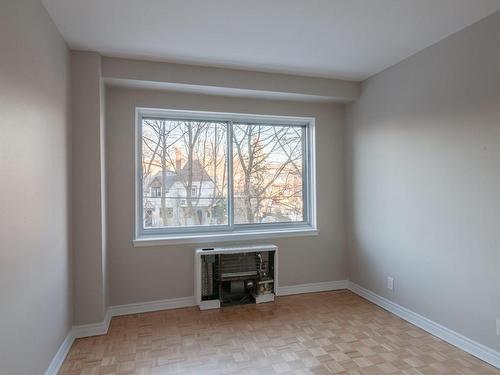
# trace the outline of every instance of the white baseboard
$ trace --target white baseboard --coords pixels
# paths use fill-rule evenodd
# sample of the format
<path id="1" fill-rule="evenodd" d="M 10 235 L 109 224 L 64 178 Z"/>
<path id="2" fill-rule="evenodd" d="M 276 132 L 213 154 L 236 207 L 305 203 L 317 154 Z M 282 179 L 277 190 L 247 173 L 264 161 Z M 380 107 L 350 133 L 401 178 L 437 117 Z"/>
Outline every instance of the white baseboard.
<path id="1" fill-rule="evenodd" d="M 89 324 L 74 326 L 72 330 L 74 338 L 80 338 L 101 335 L 103 335 L 107 333 L 111 319 L 109 308 L 108 308 L 107 312 L 103 321 L 99 323 Z"/>
<path id="2" fill-rule="evenodd" d="M 148 312 L 171 309 L 196 306 L 195 297 L 191 295 L 190 297 L 186 297 L 162 300 L 139 303 L 130 304 L 113 306 L 109 307 L 108 311 L 111 317 L 132 314 Z"/>
<path id="3" fill-rule="evenodd" d="M 352 282 L 349 282 L 349 290 L 392 313 L 422 329 L 439 338 L 461 349 L 486 362 L 500 369 L 500 352 L 494 350 L 468 338 L 454 331 L 431 320 L 412 311 L 381 296 Z"/>
<path id="4" fill-rule="evenodd" d="M 281 296 L 308 293 L 328 291 L 343 289 L 348 289 L 348 280 L 339 280 L 337 281 L 333 281 L 314 283 L 303 284 L 288 286 L 278 286 L 277 296 Z"/>
<path id="5" fill-rule="evenodd" d="M 70 331 L 59 348 L 56 354 L 52 360 L 44 375 L 57 375 L 73 343 L 75 338 L 71 329 Z"/>

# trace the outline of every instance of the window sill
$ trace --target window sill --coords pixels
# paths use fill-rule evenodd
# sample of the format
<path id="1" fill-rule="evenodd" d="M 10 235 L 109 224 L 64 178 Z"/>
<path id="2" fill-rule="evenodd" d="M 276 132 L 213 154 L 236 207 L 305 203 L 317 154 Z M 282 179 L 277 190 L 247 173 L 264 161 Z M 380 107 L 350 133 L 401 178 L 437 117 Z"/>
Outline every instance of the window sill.
<path id="1" fill-rule="evenodd" d="M 304 228 L 275 230 L 267 230 L 247 232 L 233 232 L 193 235 L 194 234 L 184 235 L 160 236 L 145 236 L 134 239 L 133 242 L 134 247 L 144 247 L 159 246 L 181 244 L 198 244 L 234 241 L 257 240 L 275 238 L 280 238 L 304 236 L 314 236 L 319 234 L 319 229 L 308 227 Z"/>

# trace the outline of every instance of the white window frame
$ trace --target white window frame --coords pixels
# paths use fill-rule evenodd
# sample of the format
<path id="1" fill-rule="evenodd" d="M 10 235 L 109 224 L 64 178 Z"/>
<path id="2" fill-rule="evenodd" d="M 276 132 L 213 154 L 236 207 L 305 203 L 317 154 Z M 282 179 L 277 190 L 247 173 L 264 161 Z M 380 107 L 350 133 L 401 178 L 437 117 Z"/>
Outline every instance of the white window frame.
<path id="1" fill-rule="evenodd" d="M 279 237 L 291 237 L 318 234 L 316 210 L 316 176 L 315 117 L 277 116 L 235 113 L 161 109 L 156 109 L 137 107 L 136 112 L 135 139 L 135 227 L 134 246 L 144 246 L 165 245 L 185 243 L 211 243 L 240 240 L 263 239 Z M 276 223 L 235 224 L 230 218 L 233 213 L 232 205 L 233 197 L 232 173 L 228 172 L 228 225 L 179 227 L 171 228 L 143 228 L 143 194 L 142 171 L 142 121 L 144 117 L 152 117 L 176 119 L 217 121 L 226 122 L 247 122 L 255 124 L 300 126 L 305 128 L 304 152 L 304 201 L 304 222 Z M 232 170 L 232 138 L 232 126 L 228 126 L 227 139 L 228 171 Z"/>

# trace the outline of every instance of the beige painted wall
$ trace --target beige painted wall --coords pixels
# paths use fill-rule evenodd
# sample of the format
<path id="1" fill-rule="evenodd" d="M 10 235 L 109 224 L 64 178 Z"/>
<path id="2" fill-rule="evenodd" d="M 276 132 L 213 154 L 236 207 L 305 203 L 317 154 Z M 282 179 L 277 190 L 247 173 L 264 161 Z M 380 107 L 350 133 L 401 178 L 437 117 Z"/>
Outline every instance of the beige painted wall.
<path id="1" fill-rule="evenodd" d="M 123 82 L 130 84 L 152 84 L 157 87 L 174 86 L 170 91 L 191 90 L 206 91 L 211 89 L 215 92 L 221 93 L 228 89 L 233 93 L 226 96 L 235 96 L 243 92 L 247 95 L 259 93 L 268 97 L 272 94 L 283 96 L 289 96 L 319 99 L 326 101 L 339 100 L 348 101 L 359 98 L 361 83 L 343 80 L 251 71 L 160 62 L 107 57 L 103 57 L 103 76 L 108 80 Z"/>
<path id="2" fill-rule="evenodd" d="M 69 69 L 68 49 L 39 1 L 35 0 L 0 1 L 0 215 L 0 373 L 12 375 L 43 374 L 72 326 L 72 306 L 71 265 L 69 219 L 69 104 L 68 95 Z"/>
<path id="3" fill-rule="evenodd" d="M 419 53 L 364 82 L 361 99 L 349 108 L 347 119 L 349 132 L 345 142 L 349 156 L 347 166 L 347 190 L 350 194 L 350 207 L 347 211 L 350 224 L 349 273 L 352 280 L 373 291 L 491 348 L 500 350 L 500 337 L 496 336 L 495 321 L 500 315 L 500 16 L 499 12 Z M 388 275 L 395 277 L 395 289 L 392 293 L 384 286 Z"/>
<path id="4" fill-rule="evenodd" d="M 72 214 L 74 258 L 74 298 L 75 324 L 79 325 L 99 322 L 103 321 L 107 307 L 106 266 L 104 171 L 104 93 L 101 75 L 101 58 L 99 54 L 92 52 L 71 51 L 72 128 L 73 146 L 72 155 Z"/>
<path id="5" fill-rule="evenodd" d="M 139 106 L 161 108 L 285 115 L 316 116 L 317 158 L 317 178 L 318 219 L 320 232 L 319 236 L 269 240 L 264 242 L 276 243 L 280 248 L 280 286 L 346 279 L 346 255 L 344 251 L 343 202 L 343 165 L 342 134 L 343 109 L 338 105 L 261 100 L 137 90 L 122 88 L 108 88 L 106 94 L 106 133 L 108 236 L 108 276 L 110 295 L 110 305 L 116 305 L 171 298 L 193 296 L 193 245 L 161 246 L 135 249 L 132 244 L 134 223 L 134 146 L 135 108 Z"/>

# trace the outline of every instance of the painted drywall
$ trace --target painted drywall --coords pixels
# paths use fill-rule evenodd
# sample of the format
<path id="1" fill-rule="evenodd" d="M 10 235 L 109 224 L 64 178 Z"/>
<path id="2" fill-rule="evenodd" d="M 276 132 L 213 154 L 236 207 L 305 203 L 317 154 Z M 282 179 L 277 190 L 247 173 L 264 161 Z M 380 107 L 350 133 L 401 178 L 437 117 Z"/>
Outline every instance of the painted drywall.
<path id="1" fill-rule="evenodd" d="M 11 375 L 43 374 L 72 326 L 72 281 L 70 242 L 69 165 L 70 140 L 69 115 L 69 59 L 67 47 L 39 1 L 35 0 L 0 1 L 0 227 L 0 373 Z"/>
<path id="2" fill-rule="evenodd" d="M 134 151 L 135 107 L 143 107 L 282 115 L 312 116 L 316 118 L 317 158 L 317 181 L 318 221 L 320 232 L 318 236 L 277 239 L 265 241 L 277 244 L 280 249 L 280 286 L 346 279 L 347 266 L 344 242 L 343 203 L 343 152 L 342 148 L 343 128 L 343 111 L 341 106 L 335 105 L 262 100 L 115 88 L 110 87 L 106 93 L 106 127 L 107 193 L 108 265 L 109 299 L 110 305 L 117 305 L 172 298 L 193 296 L 194 292 L 194 245 L 181 245 L 134 248 L 132 243 L 134 223 Z"/>
<path id="3" fill-rule="evenodd" d="M 144 61 L 120 58 L 103 57 L 103 76 L 108 80 L 116 82 L 124 82 L 130 84 L 139 84 L 154 83 L 155 87 L 170 85 L 175 86 L 169 91 L 186 90 L 194 91 L 199 90 L 218 92 L 231 91 L 227 96 L 233 96 L 242 91 L 249 93 L 259 93 L 263 95 L 277 94 L 327 101 L 346 101 L 358 99 L 360 92 L 360 82 L 326 78 L 321 78 L 261 72 L 198 66 L 163 62 Z"/>
<path id="4" fill-rule="evenodd" d="M 500 349 L 500 337 L 496 335 L 495 321 L 500 315 L 500 50 L 500 12 L 485 19 L 394 66 L 364 82 L 360 100 L 350 106 L 346 114 L 347 190 L 349 194 L 347 214 L 349 225 L 349 275 L 351 280 L 430 319 L 494 349 Z M 386 276 L 394 276 L 394 292 L 386 288 Z"/>
<path id="5" fill-rule="evenodd" d="M 72 155 L 72 200 L 73 210 L 72 215 L 74 255 L 74 288 L 75 324 L 79 325 L 103 321 L 107 306 L 105 219 L 104 156 L 104 92 L 101 74 L 101 58 L 99 54 L 90 52 L 71 51 L 72 125 L 73 150 Z"/>

